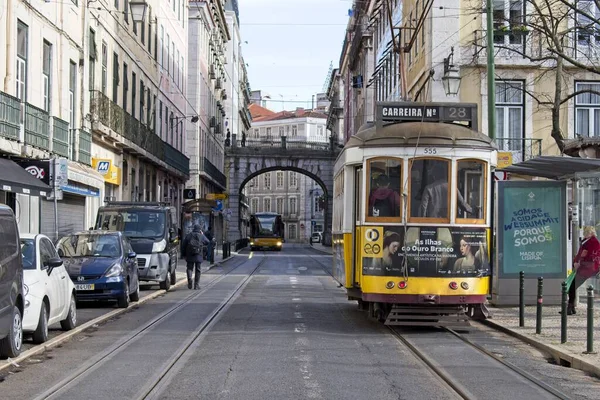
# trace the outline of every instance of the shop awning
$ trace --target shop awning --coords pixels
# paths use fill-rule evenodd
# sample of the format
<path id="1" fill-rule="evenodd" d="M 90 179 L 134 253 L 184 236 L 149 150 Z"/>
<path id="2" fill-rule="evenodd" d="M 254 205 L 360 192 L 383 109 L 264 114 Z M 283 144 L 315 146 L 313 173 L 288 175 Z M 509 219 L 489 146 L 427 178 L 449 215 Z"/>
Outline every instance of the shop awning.
<path id="1" fill-rule="evenodd" d="M 579 176 L 594 173 L 600 173 L 600 159 L 588 159 L 573 157 L 545 156 L 541 156 L 519 163 L 507 167 L 499 171 L 507 172 L 522 175 L 541 177 L 556 180 L 561 180 L 575 178 Z"/>
<path id="2" fill-rule="evenodd" d="M 8 159 L 0 158 L 0 190 L 36 196 L 46 196 L 50 194 L 51 188 L 40 180 L 36 178 L 16 163 Z"/>

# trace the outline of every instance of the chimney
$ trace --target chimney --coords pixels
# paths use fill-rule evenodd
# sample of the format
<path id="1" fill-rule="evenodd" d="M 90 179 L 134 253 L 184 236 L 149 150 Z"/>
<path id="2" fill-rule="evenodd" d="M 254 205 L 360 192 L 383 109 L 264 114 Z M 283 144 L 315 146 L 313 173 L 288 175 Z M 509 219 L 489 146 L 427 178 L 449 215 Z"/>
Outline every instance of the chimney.
<path id="1" fill-rule="evenodd" d="M 302 107 L 297 107 L 295 112 L 296 116 L 302 116 L 300 115 L 304 114 L 304 108 Z"/>

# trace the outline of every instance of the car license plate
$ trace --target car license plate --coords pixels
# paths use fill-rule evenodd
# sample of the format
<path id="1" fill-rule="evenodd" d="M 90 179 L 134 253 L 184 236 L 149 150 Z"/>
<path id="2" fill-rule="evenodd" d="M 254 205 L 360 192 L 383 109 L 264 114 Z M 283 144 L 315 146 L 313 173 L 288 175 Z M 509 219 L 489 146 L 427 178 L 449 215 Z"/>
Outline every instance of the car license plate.
<path id="1" fill-rule="evenodd" d="M 76 290 L 79 291 L 85 291 L 94 290 L 94 284 L 76 284 Z"/>

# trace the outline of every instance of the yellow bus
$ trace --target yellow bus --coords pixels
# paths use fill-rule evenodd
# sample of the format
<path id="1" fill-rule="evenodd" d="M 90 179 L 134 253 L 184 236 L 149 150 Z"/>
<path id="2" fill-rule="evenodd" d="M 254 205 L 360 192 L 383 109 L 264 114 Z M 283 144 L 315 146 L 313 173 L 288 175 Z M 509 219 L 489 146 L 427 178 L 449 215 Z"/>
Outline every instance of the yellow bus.
<path id="1" fill-rule="evenodd" d="M 251 214 L 250 221 L 250 227 L 251 231 L 250 244 L 251 250 L 254 250 L 267 248 L 281 251 L 284 239 L 284 225 L 280 214 L 268 212 Z"/>

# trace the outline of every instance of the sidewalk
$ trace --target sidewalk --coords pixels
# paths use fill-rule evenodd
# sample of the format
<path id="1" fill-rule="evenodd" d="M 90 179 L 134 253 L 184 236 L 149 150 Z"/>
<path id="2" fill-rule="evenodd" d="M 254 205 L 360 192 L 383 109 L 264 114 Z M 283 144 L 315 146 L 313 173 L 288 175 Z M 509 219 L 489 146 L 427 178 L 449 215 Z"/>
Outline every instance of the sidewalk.
<path id="1" fill-rule="evenodd" d="M 315 243 L 311 244 L 312 248 L 325 253 L 331 255 L 333 254 L 333 250 L 331 246 L 325 246 L 320 243 Z"/>
<path id="2" fill-rule="evenodd" d="M 519 327 L 519 307 L 501 308 L 489 307 L 493 317 L 485 322 L 490 325 L 514 336 L 551 355 L 558 363 L 595 374 L 600 377 L 600 354 L 583 354 L 586 350 L 587 330 L 587 299 L 582 296 L 576 315 L 568 316 L 567 323 L 567 341 L 564 345 L 560 343 L 561 336 L 560 327 L 561 320 L 560 307 L 552 306 L 544 306 L 542 316 L 542 333 L 538 335 L 535 333 L 536 317 L 536 306 L 525 307 L 525 324 L 524 328 Z M 600 348 L 600 299 L 596 298 L 594 305 L 594 351 L 598 352 Z"/>

